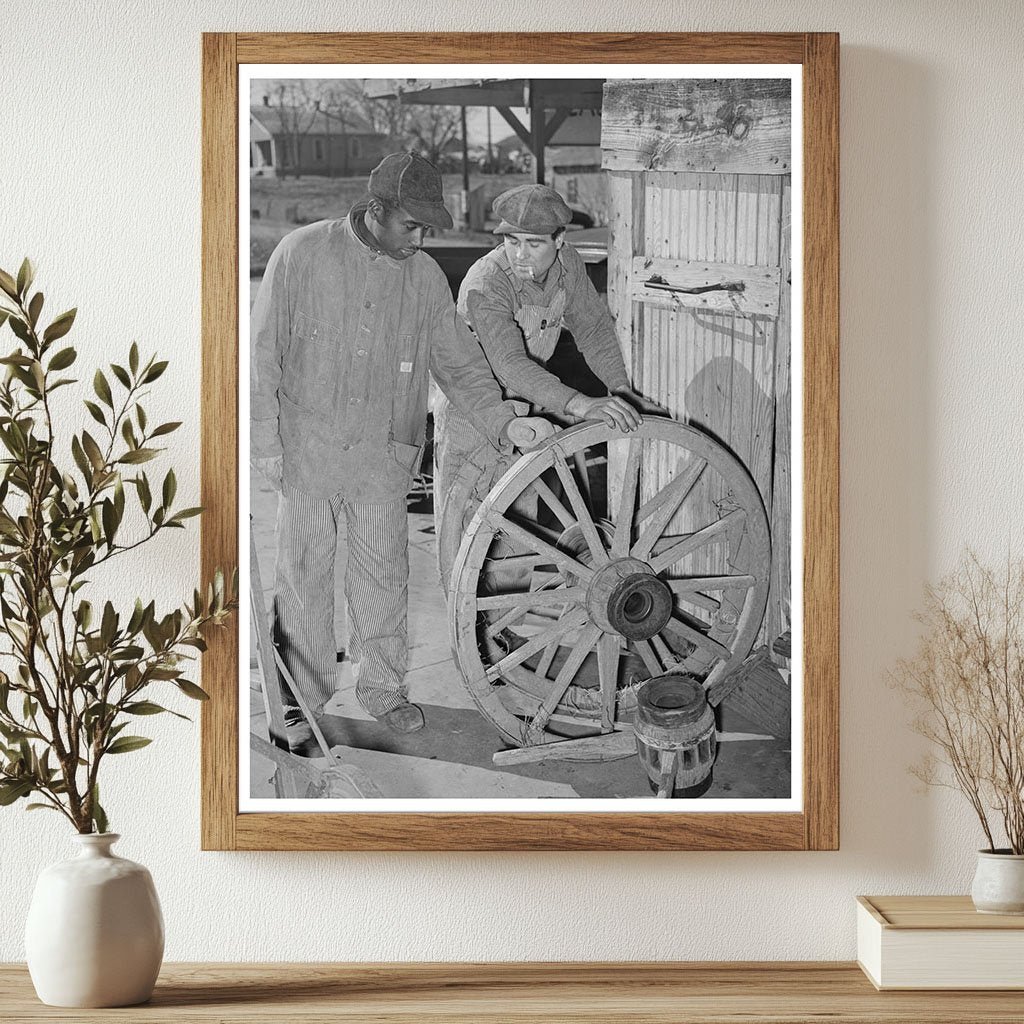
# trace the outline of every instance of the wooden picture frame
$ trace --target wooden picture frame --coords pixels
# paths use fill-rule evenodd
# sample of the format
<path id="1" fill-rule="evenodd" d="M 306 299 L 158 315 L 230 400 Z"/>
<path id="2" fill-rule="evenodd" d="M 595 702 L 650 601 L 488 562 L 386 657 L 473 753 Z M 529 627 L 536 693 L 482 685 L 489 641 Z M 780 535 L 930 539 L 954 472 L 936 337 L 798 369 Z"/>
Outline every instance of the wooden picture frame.
<path id="1" fill-rule="evenodd" d="M 324 63 L 425 64 L 521 63 L 666 64 L 802 64 L 803 134 L 803 596 L 804 600 L 802 810 L 792 812 L 710 813 L 345 813 L 239 812 L 238 629 L 214 637 L 204 658 L 203 684 L 213 697 L 202 712 L 202 847 L 219 850 L 833 850 L 839 843 L 839 438 L 838 330 L 839 254 L 838 195 L 839 38 L 833 33 L 736 34 L 445 34 L 274 34 L 218 33 L 203 35 L 202 129 L 203 215 L 202 316 L 202 572 L 209 579 L 217 566 L 238 565 L 238 423 L 239 254 L 238 235 L 238 68 L 245 64 Z"/>

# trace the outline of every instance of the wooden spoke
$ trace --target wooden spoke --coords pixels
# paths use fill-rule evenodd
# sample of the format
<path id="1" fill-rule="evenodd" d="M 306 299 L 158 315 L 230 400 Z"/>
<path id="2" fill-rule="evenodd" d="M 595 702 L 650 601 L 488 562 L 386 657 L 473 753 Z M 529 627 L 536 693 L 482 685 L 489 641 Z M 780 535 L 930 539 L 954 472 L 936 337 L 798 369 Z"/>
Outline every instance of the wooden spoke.
<path id="1" fill-rule="evenodd" d="M 526 617 L 529 611 L 528 607 L 519 606 L 513 608 L 504 614 L 489 623 L 485 634 L 489 639 L 493 638 L 499 634 L 504 630 L 511 627 Z"/>
<path id="2" fill-rule="evenodd" d="M 487 574 L 503 571 L 512 571 L 517 572 L 527 568 L 534 568 L 541 565 L 551 564 L 551 559 L 537 554 L 514 555 L 489 559 L 487 563 Z"/>
<path id="3" fill-rule="evenodd" d="M 565 530 L 576 524 L 576 520 L 547 483 L 540 476 L 531 484 L 538 495 L 554 514 Z"/>
<path id="4" fill-rule="evenodd" d="M 693 551 L 720 538 L 735 525 L 746 514 L 741 510 L 735 510 L 690 535 L 678 543 L 666 549 L 650 560 L 650 564 L 655 573 L 659 573 Z"/>
<path id="5" fill-rule="evenodd" d="M 577 451 L 573 455 L 573 461 L 580 478 L 580 484 L 582 491 L 587 503 L 592 506 L 592 496 L 590 482 L 589 471 L 587 466 L 585 449 Z"/>
<path id="6" fill-rule="evenodd" d="M 593 575 L 592 569 L 573 558 L 568 554 L 542 540 L 498 513 L 492 511 L 488 518 L 494 529 L 499 530 L 522 545 L 531 549 L 538 554 L 546 556 L 547 561 L 556 564 L 565 572 L 570 572 L 585 582 L 589 582 Z"/>
<path id="7" fill-rule="evenodd" d="M 562 454 L 555 448 L 553 452 L 555 469 L 566 493 L 595 562 L 599 565 L 607 563 L 608 556 L 587 504 L 577 485 L 576 481 Z"/>
<path id="8" fill-rule="evenodd" d="M 637 489 L 642 451 L 642 439 L 632 437 L 628 443 L 628 450 L 624 473 L 621 497 L 617 514 L 611 552 L 613 559 L 627 556 L 632 540 L 633 518 L 636 505 Z"/>
<path id="9" fill-rule="evenodd" d="M 692 591 L 702 591 L 706 589 L 718 590 L 737 589 L 746 589 L 754 585 L 755 581 L 754 577 L 750 575 L 717 575 L 715 576 L 691 577 L 672 578 L 665 581 L 677 593 Z"/>
<path id="10" fill-rule="evenodd" d="M 660 635 L 656 635 L 651 638 L 652 646 L 665 667 L 666 671 L 671 671 L 678 666 L 681 662 L 670 649 Z"/>
<path id="11" fill-rule="evenodd" d="M 731 651 L 725 646 L 682 620 L 674 614 L 672 619 L 667 623 L 665 629 L 682 637 L 686 641 L 713 653 L 723 659 L 728 659 L 731 655 Z"/>
<path id="12" fill-rule="evenodd" d="M 550 692 L 544 700 L 539 710 L 530 723 L 530 731 L 542 731 L 572 681 L 601 634 L 601 630 L 594 624 L 588 623 L 581 632 L 552 685 Z"/>
<path id="13" fill-rule="evenodd" d="M 642 560 L 647 560 L 657 541 L 678 509 L 696 484 L 707 464 L 704 459 L 695 458 L 690 460 L 680 460 L 675 477 L 641 508 L 637 516 L 637 522 L 648 522 L 631 551 L 632 556 Z"/>
<path id="14" fill-rule="evenodd" d="M 598 640 L 597 652 L 601 697 L 601 727 L 603 732 L 610 732 L 614 729 L 620 646 L 619 636 L 603 632 Z"/>
<path id="15" fill-rule="evenodd" d="M 586 587 L 564 587 L 554 590 L 520 591 L 477 598 L 477 608 L 481 611 L 505 608 L 536 607 L 548 607 L 565 603 L 580 603 L 586 594 Z"/>
<path id="16" fill-rule="evenodd" d="M 535 534 L 553 544 L 557 543 L 562 535 L 562 531 L 550 527 L 544 526 L 534 520 L 526 520 L 517 515 L 515 517 L 507 516 L 508 521 L 512 522 L 531 533 Z"/>
<path id="17" fill-rule="evenodd" d="M 633 647 L 640 656 L 652 678 L 662 675 L 664 671 L 655 654 L 648 640 L 637 640 L 632 642 Z"/>
<path id="18" fill-rule="evenodd" d="M 521 646 L 485 670 L 485 676 L 490 682 L 512 668 L 521 664 L 534 654 L 547 646 L 551 641 L 564 636 L 572 630 L 585 624 L 587 617 L 586 610 L 578 608 L 552 626 L 531 638 Z"/>
<path id="19" fill-rule="evenodd" d="M 714 613 L 718 611 L 721 607 L 721 602 L 718 600 L 698 591 L 684 590 L 679 596 L 682 601 Z M 666 580 L 670 588 L 674 590 L 673 583 L 676 581 L 670 580 Z"/>

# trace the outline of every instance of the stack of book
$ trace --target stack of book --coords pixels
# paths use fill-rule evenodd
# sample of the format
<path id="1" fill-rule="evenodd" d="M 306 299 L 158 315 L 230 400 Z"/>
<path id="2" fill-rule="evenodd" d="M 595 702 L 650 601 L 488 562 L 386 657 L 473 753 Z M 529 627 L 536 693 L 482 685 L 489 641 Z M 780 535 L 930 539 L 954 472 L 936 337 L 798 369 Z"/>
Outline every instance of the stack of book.
<path id="1" fill-rule="evenodd" d="M 857 920 L 858 963 L 877 989 L 1024 989 L 1024 916 L 978 914 L 969 896 L 862 896 L 858 897 Z"/>

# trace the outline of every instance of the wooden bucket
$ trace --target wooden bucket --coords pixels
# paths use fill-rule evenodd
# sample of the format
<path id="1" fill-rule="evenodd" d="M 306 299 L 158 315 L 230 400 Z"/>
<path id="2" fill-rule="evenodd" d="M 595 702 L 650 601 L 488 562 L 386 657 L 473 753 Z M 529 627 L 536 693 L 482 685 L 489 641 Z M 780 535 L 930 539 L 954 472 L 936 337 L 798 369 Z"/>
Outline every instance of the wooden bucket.
<path id="1" fill-rule="evenodd" d="M 659 797 L 671 797 L 676 791 L 689 790 L 703 783 L 711 774 L 717 749 L 715 718 L 700 682 L 688 675 L 670 674 L 650 679 L 637 689 L 637 709 L 634 727 L 638 754 Z"/>

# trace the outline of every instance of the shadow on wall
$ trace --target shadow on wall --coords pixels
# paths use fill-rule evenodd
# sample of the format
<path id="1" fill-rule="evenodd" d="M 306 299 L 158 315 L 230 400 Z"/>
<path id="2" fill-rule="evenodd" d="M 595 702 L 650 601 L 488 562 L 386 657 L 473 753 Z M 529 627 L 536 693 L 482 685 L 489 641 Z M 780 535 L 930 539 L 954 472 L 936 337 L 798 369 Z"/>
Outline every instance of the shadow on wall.
<path id="1" fill-rule="evenodd" d="M 928 803 L 905 768 L 920 754 L 920 741 L 908 730 L 909 711 L 886 679 L 897 658 L 909 652 L 914 634 L 909 612 L 921 603 L 921 581 L 929 576 L 935 525 L 927 501 L 936 458 L 929 437 L 934 370 L 931 343 L 936 301 L 936 254 L 933 244 L 935 75 L 928 66 L 897 59 L 885 51 L 851 46 L 843 48 L 841 80 L 841 382 L 842 818 L 841 847 L 846 857 L 864 858 L 863 869 L 924 874 L 939 858 L 938 822 L 929 821 Z"/>

